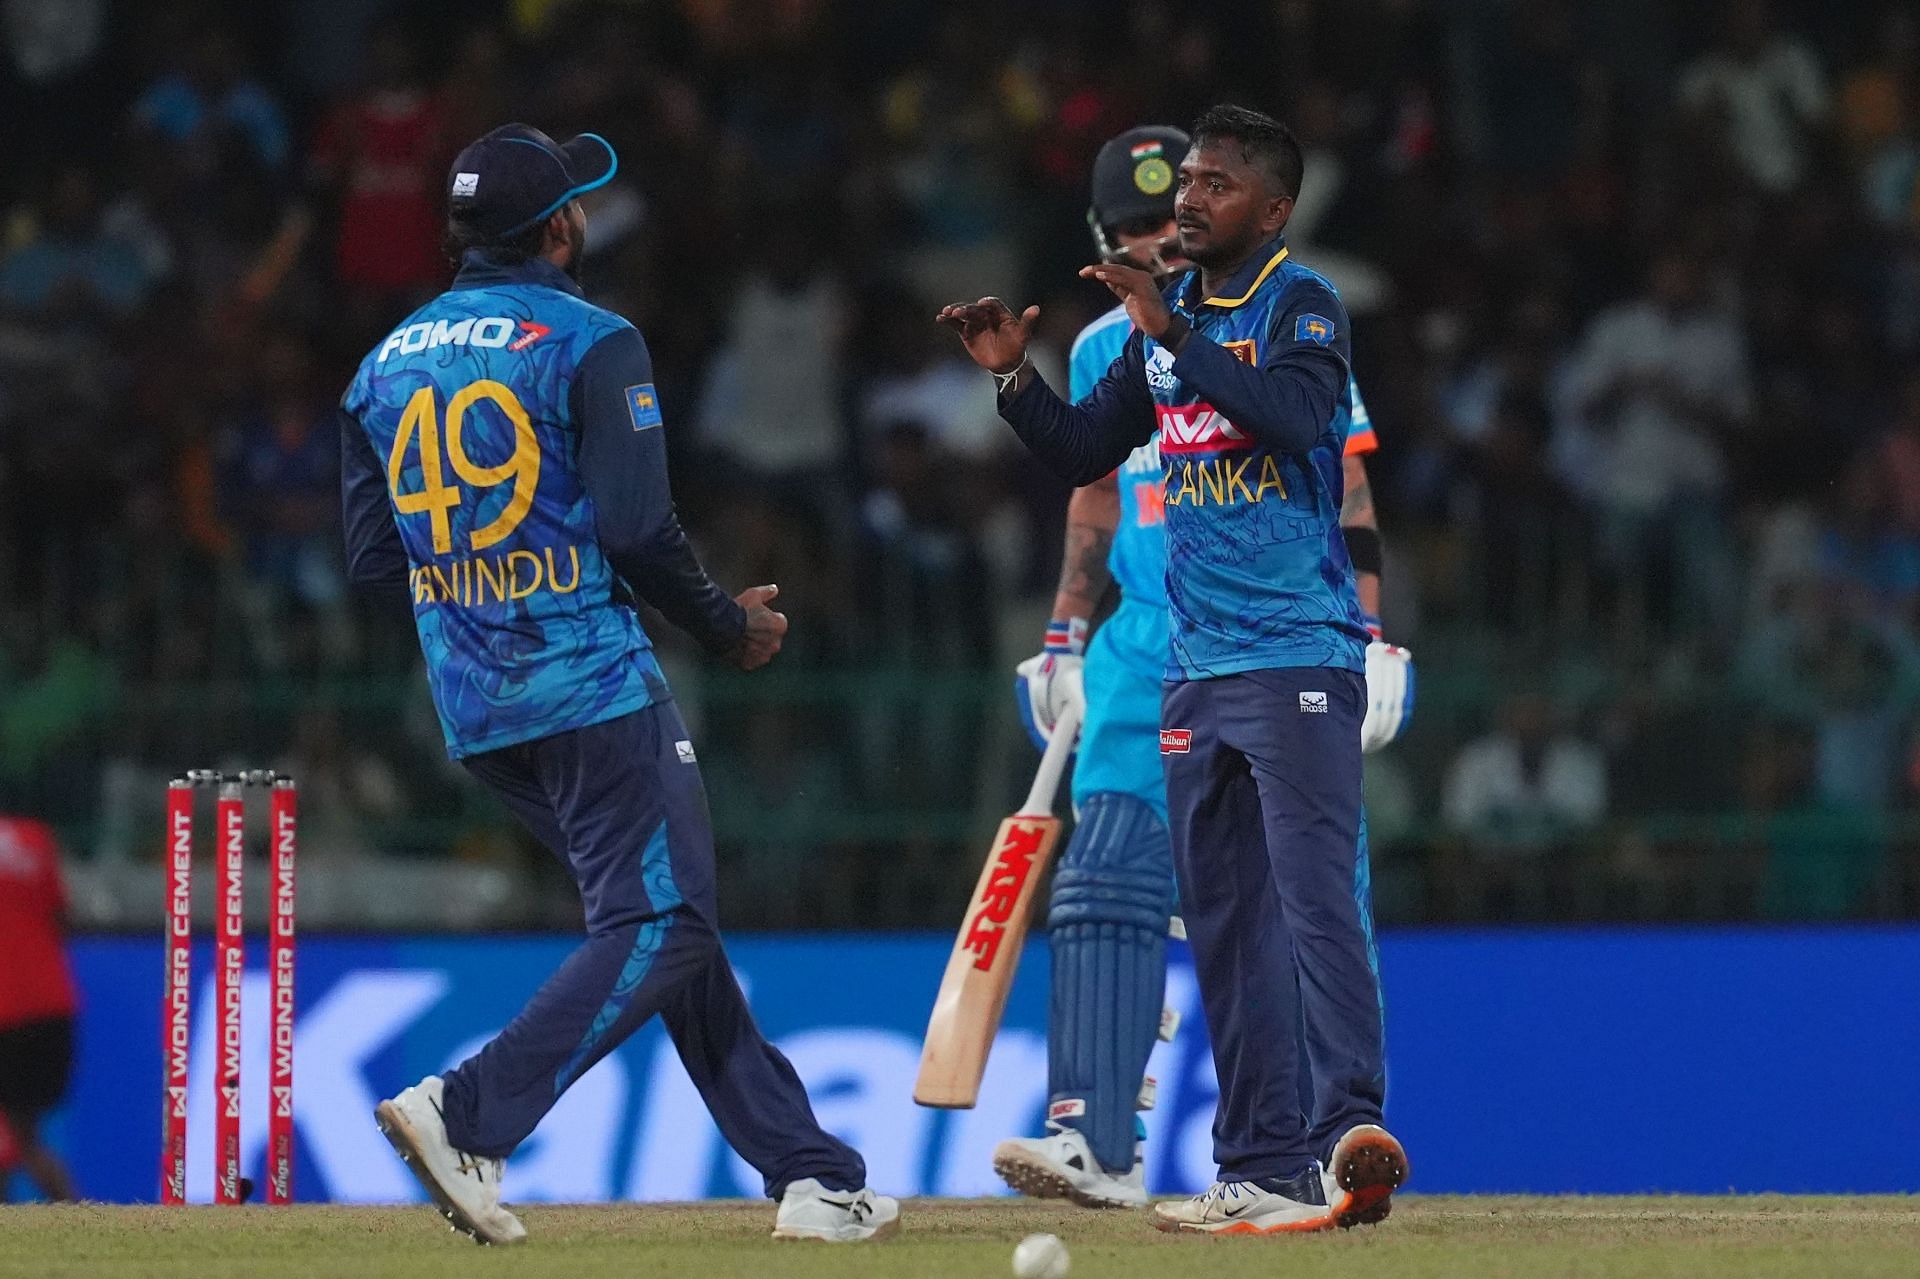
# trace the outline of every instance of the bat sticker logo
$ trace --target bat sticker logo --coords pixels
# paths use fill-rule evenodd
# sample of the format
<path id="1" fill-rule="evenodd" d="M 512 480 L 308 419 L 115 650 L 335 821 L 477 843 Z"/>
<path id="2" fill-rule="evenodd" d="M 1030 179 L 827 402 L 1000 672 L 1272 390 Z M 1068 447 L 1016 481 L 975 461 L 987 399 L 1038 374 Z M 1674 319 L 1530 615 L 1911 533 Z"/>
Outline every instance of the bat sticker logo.
<path id="1" fill-rule="evenodd" d="M 975 953 L 974 969 L 989 972 L 993 967 L 1000 945 L 1026 883 L 1032 873 L 1034 856 L 1038 853 L 1045 827 L 1035 823 L 1018 823 L 1010 829 L 1005 840 L 994 850 L 991 873 L 979 908 L 970 922 L 961 945 Z"/>

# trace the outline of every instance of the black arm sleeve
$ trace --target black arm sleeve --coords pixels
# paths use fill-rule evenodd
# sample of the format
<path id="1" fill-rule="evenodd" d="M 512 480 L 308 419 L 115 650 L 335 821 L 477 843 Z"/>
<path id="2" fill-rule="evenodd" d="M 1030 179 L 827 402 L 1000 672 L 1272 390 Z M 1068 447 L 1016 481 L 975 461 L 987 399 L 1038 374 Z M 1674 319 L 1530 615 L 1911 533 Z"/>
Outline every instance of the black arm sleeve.
<path id="1" fill-rule="evenodd" d="M 594 344 L 579 364 L 569 392 L 571 412 L 580 429 L 579 474 L 595 509 L 598 540 L 611 568 L 637 594 L 712 653 L 726 652 L 739 642 L 746 625 L 745 611 L 711 580 L 694 553 L 677 518 L 669 488 L 664 430 L 655 411 L 649 419 L 630 406 L 629 388 L 652 387 L 650 356 L 638 331 L 626 327 Z"/>
<path id="2" fill-rule="evenodd" d="M 1078 487 L 1105 477 L 1127 458 L 1132 449 L 1151 438 L 1155 425 L 1154 407 L 1146 380 L 1143 340 L 1136 331 L 1098 383 L 1077 404 L 1068 405 L 1037 375 L 1013 400 L 1001 403 L 1000 413 L 1031 451 L 1061 478 Z"/>
<path id="3" fill-rule="evenodd" d="M 405 583 L 411 564 L 397 529 L 386 479 L 363 427 L 353 414 L 342 407 L 335 416 L 340 439 L 343 528 L 349 579 L 362 584 Z"/>
<path id="4" fill-rule="evenodd" d="M 1349 339 L 1347 317 L 1337 297 L 1326 287 L 1305 279 L 1295 284 L 1284 304 L 1277 309 L 1254 365 L 1241 361 L 1221 345 L 1194 332 L 1173 365 L 1173 373 L 1240 428 L 1274 451 L 1296 455 L 1312 450 L 1329 424 L 1349 375 Z"/>

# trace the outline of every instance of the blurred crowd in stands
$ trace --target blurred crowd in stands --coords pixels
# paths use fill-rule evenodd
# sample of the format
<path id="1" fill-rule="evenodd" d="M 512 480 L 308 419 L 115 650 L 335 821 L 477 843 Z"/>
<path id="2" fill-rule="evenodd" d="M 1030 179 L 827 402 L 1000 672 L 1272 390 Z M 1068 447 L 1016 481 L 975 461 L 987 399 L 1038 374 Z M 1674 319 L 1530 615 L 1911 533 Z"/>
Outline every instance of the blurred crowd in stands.
<path id="1" fill-rule="evenodd" d="M 1103 139 L 1138 122 L 1183 124 L 1217 99 L 1270 109 L 1293 125 L 1309 159 L 1289 243 L 1340 286 L 1355 320 L 1355 368 L 1383 441 L 1372 468 L 1388 549 L 1386 629 L 1417 652 L 1422 696 L 1411 736 L 1369 764 L 1377 882 L 1390 919 L 1524 914 L 1823 915 L 1920 913 L 1920 866 L 1907 818 L 1920 804 L 1920 10 L 1798 0 L 1274 0 L 1222 7 L 1144 0 L 892 4 L 819 0 L 256 0 L 252 3 L 8 0 L 0 6 L 0 107 L 11 122 L 0 202 L 0 807 L 52 818 L 83 852 L 150 854 L 162 772 L 238 751 L 301 770 L 323 848 L 517 857 L 499 814 L 479 813 L 442 763 L 405 602 L 350 593 L 339 566 L 333 403 L 360 355 L 449 277 L 440 245 L 446 163 L 464 141 L 509 118 L 613 140 L 621 173 L 590 205 L 588 292 L 636 321 L 653 349 L 684 516 L 723 582 L 779 581 L 795 628 L 779 671 L 757 686 L 703 672 L 656 621 L 684 699 L 705 722 L 718 819 L 735 867 L 772 889 L 741 921 L 925 923 L 1029 761 L 1011 728 L 1010 667 L 1039 642 L 1066 499 L 995 418 L 991 388 L 929 318 L 939 303 L 992 292 L 1042 305 L 1046 370 L 1106 300 L 1083 281 L 1087 164 Z"/>

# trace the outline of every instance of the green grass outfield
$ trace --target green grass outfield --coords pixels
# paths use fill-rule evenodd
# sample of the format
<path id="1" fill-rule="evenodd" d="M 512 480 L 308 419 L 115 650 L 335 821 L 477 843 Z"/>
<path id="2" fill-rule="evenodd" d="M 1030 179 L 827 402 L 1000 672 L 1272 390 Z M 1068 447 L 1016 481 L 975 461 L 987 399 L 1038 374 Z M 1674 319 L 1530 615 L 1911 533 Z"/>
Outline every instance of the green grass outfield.
<path id="1" fill-rule="evenodd" d="M 451 1234 L 427 1208 L 162 1208 L 94 1205 L 0 1207 L 0 1277 L 267 1279 L 283 1275 L 336 1279 L 593 1279 L 597 1276 L 670 1276 L 674 1279 L 801 1279 L 873 1276 L 986 1279 L 1010 1275 L 1011 1248 L 1025 1233 L 1056 1232 L 1071 1248 L 1073 1279 L 1319 1276 L 1414 1279 L 1432 1276 L 1913 1276 L 1920 1273 L 1920 1197 L 1560 1198 L 1403 1196 L 1388 1223 L 1347 1233 L 1264 1239 L 1220 1239 L 1161 1235 L 1136 1213 L 1095 1213 L 1021 1200 L 914 1200 L 905 1205 L 902 1233 L 883 1243 L 836 1247 L 771 1242 L 772 1205 L 756 1203 L 525 1208 L 528 1244 L 486 1250 Z"/>

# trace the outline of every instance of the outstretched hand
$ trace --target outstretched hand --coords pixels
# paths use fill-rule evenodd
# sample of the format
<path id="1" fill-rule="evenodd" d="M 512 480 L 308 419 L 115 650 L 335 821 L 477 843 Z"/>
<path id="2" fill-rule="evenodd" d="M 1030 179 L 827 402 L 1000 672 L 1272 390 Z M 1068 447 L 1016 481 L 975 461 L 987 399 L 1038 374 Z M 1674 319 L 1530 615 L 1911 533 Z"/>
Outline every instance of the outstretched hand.
<path id="1" fill-rule="evenodd" d="M 1080 277 L 1099 281 L 1106 286 L 1123 304 L 1135 327 L 1150 338 L 1158 339 L 1164 336 L 1172 318 L 1157 281 L 1149 272 L 1119 263 L 1107 262 L 1084 267 L 1079 273 Z"/>
<path id="2" fill-rule="evenodd" d="M 1039 316 L 1039 307 L 1031 306 L 1017 317 L 999 297 L 983 297 L 977 303 L 946 306 L 938 314 L 935 321 L 957 331 L 971 358 L 988 371 L 1002 375 L 1015 372 L 1026 359 L 1026 349 Z"/>

